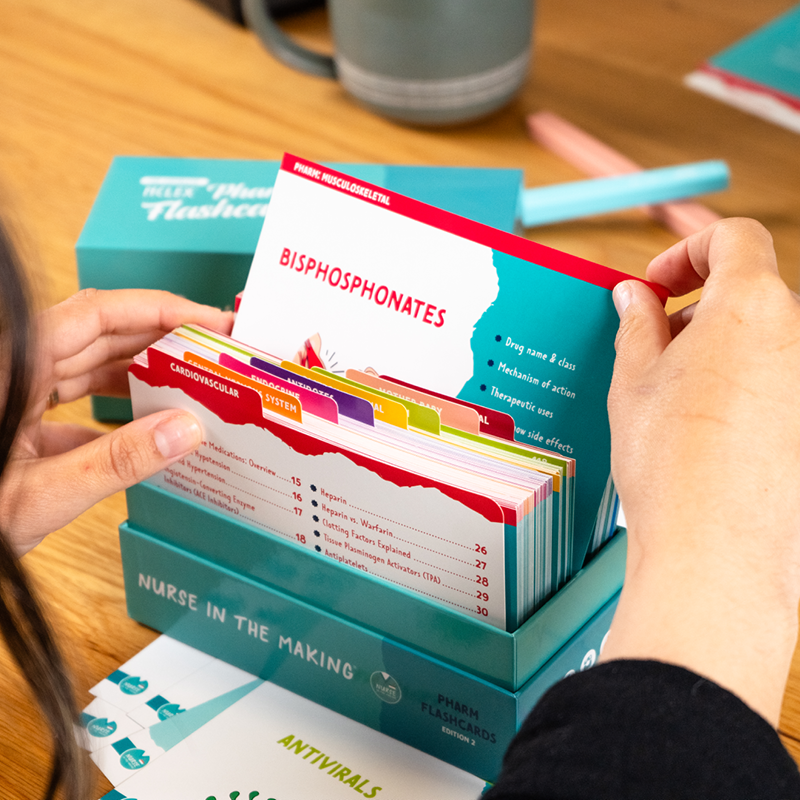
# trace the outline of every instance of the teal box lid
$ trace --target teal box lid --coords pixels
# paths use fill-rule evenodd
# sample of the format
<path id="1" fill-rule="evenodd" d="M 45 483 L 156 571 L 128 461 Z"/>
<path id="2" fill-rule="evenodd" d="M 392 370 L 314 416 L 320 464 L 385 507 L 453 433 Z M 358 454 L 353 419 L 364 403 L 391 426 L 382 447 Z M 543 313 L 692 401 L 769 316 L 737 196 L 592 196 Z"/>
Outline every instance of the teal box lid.
<path id="1" fill-rule="evenodd" d="M 141 157 L 119 157 L 114 158 L 76 245 L 79 286 L 101 289 L 148 288 L 167 290 L 206 304 L 232 309 L 235 296 L 244 286 L 279 168 L 278 161 Z M 523 177 L 521 169 L 437 167 L 365 164 L 330 164 L 338 170 L 380 186 L 510 232 L 517 224 Z M 96 397 L 92 408 L 97 419 L 131 419 L 130 401 Z"/>
<path id="2" fill-rule="evenodd" d="M 513 634 L 463 615 L 321 555 L 315 554 L 269 533 L 145 483 L 127 489 L 129 523 L 156 538 L 243 576 L 287 593 L 366 628 L 383 633 L 395 640 L 512 691 L 518 689 L 584 625 L 586 621 L 621 589 L 625 572 L 626 538 L 624 531 L 613 538 L 598 555 Z"/>

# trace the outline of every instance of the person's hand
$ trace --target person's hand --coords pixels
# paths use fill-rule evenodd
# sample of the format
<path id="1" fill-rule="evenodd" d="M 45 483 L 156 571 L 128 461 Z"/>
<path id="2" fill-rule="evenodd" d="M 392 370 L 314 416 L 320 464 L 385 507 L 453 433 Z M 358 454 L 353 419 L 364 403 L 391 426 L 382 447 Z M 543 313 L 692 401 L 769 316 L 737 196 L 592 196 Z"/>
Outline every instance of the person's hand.
<path id="1" fill-rule="evenodd" d="M 782 694 L 795 641 L 800 582 L 800 302 L 779 277 L 770 234 L 751 220 L 723 220 L 669 249 L 650 263 L 646 277 L 667 287 L 674 297 L 704 286 L 700 302 L 668 318 L 652 291 L 640 282 L 624 282 L 614 290 L 621 319 L 609 406 L 612 441 L 612 470 L 630 530 L 626 584 L 603 656 L 656 658 L 689 667 L 735 691 L 773 723 L 777 723 Z"/>
<path id="2" fill-rule="evenodd" d="M 28 551 L 49 533 L 65 525 L 102 498 L 141 481 L 197 447 L 203 434 L 193 415 L 171 409 L 141 418 L 104 435 L 82 426 L 42 421 L 43 412 L 54 402 L 68 402 L 90 394 L 124 396 L 128 394 L 127 368 L 133 356 L 179 325 L 190 321 L 229 334 L 234 315 L 165 292 L 144 290 L 84 291 L 39 315 L 34 333 L 37 346 L 31 400 L 28 412 L 0 486 L 0 527 L 19 556 Z"/>

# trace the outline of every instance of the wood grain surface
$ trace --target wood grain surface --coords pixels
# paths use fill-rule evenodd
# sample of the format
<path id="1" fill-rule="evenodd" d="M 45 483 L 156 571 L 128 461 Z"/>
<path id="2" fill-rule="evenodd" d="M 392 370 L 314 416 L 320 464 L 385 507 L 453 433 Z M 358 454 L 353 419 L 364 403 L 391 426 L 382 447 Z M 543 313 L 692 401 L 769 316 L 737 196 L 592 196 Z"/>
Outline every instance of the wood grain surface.
<path id="1" fill-rule="evenodd" d="M 703 200 L 719 214 L 754 216 L 771 230 L 785 281 L 796 291 L 800 285 L 800 136 L 686 89 L 681 78 L 709 56 L 787 8 L 790 0 L 732 3 L 727 0 L 605 0 L 541 0 L 537 7 L 535 54 L 526 85 L 512 105 L 475 124 L 443 129 L 406 128 L 363 111 L 333 81 L 301 75 L 274 61 L 250 33 L 191 0 L 0 0 L 0 211 L 11 226 L 42 306 L 60 301 L 77 290 L 74 246 L 112 157 L 121 154 L 276 159 L 286 150 L 316 160 L 524 168 L 527 186 L 579 179 L 579 172 L 527 139 L 524 115 L 544 108 L 557 112 L 648 168 L 718 157 L 727 160 L 732 170 L 732 188 Z M 52 536 L 22 560 L 36 581 L 72 665 L 80 703 L 90 701 L 87 689 L 157 636 L 126 617 L 116 526 L 126 517 L 124 496 L 117 494 Z M 47 777 L 49 740 L 23 682 L 5 651 L 0 649 L 0 797 L 41 797 Z M 641 276 L 649 260 L 677 238 L 636 210 L 529 230 L 530 238 Z M 800 654 L 791 673 L 780 727 L 785 743 L 800 761 Z M 317 10 L 284 22 L 285 28 L 304 43 L 331 51 L 325 13 Z M 52 411 L 52 418 L 94 425 L 86 399 Z M 95 796 L 100 797 L 111 785 L 98 773 Z M 730 658 L 747 642 L 731 642 Z"/>

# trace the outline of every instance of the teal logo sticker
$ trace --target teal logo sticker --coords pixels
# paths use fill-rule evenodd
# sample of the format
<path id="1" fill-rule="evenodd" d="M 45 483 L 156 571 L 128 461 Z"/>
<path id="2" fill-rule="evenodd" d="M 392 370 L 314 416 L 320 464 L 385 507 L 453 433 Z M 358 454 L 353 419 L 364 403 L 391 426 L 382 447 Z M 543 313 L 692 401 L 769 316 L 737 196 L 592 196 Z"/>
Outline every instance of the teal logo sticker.
<path id="1" fill-rule="evenodd" d="M 580 670 L 583 671 L 592 667 L 595 663 L 597 659 L 597 655 L 595 649 L 590 649 L 585 655 L 581 663 Z"/>
<path id="2" fill-rule="evenodd" d="M 114 733 L 117 729 L 117 723 L 106 718 L 94 718 L 86 725 L 86 729 L 90 735 L 100 738 L 106 737 Z"/>
<path id="3" fill-rule="evenodd" d="M 149 762 L 150 757 L 146 755 L 142 749 L 135 748 L 125 751 L 120 758 L 120 764 L 125 768 L 131 770 L 137 770 L 145 766 Z"/>
<path id="4" fill-rule="evenodd" d="M 122 692 L 129 695 L 137 695 L 145 691 L 148 687 L 148 682 L 137 676 L 127 676 L 119 683 L 119 687 Z"/>
<path id="5" fill-rule="evenodd" d="M 158 707 L 157 714 L 158 718 L 163 721 L 185 711 L 185 709 L 181 709 L 179 703 L 168 703 Z"/>
<path id="6" fill-rule="evenodd" d="M 383 702 L 390 704 L 395 704 L 399 702 L 402 696 L 402 692 L 400 687 L 396 680 L 389 674 L 384 672 L 376 671 L 370 677 L 370 684 L 373 691 Z"/>

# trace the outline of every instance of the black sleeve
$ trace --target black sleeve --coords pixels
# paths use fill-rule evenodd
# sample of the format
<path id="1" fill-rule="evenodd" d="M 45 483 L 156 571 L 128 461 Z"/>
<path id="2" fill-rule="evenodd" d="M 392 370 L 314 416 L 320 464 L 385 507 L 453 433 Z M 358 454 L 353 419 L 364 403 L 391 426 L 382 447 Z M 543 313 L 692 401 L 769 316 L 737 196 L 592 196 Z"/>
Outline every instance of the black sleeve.
<path id="1" fill-rule="evenodd" d="M 704 800 L 794 800 L 800 797 L 800 777 L 795 763 L 784 748 L 775 730 L 735 695 L 686 669 L 652 661 L 612 661 L 566 678 L 548 691 L 534 708 L 505 754 L 502 772 L 494 788 L 484 795 L 484 800 L 575 800 L 579 799 Z"/>

